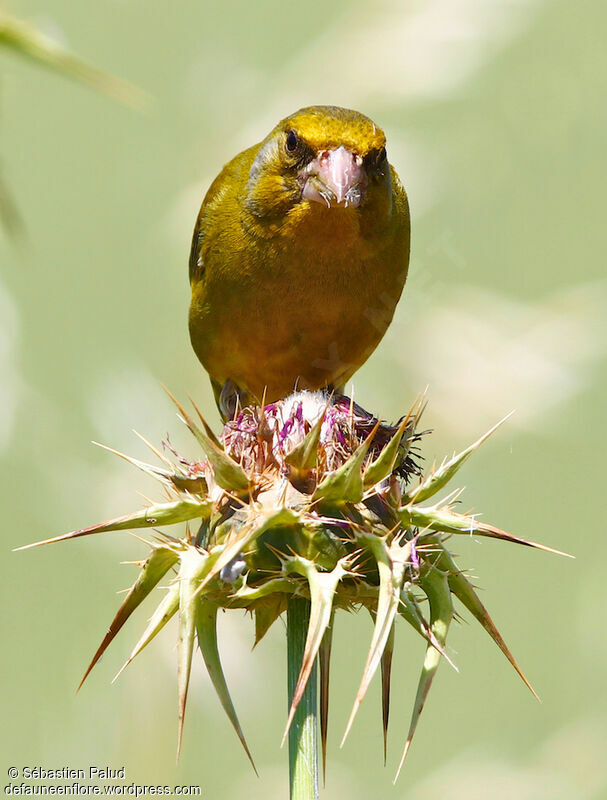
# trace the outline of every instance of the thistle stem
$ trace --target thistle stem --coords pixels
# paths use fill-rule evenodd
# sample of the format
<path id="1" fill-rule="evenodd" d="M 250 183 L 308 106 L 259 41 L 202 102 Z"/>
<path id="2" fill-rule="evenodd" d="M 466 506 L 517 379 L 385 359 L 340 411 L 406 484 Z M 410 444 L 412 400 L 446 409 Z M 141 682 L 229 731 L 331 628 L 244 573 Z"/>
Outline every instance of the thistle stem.
<path id="1" fill-rule="evenodd" d="M 290 800 L 318 800 L 318 759 L 317 736 L 317 667 L 315 663 L 290 728 L 288 737 L 289 753 Z M 310 615 L 310 601 L 303 598 L 290 598 L 287 607 L 288 698 L 290 707 L 301 667 Z"/>

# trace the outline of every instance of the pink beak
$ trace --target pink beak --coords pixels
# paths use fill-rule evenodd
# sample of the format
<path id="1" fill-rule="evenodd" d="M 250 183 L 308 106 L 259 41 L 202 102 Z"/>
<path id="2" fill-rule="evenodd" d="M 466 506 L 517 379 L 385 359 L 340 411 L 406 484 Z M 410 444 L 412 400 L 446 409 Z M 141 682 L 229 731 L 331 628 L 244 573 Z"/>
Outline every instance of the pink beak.
<path id="1" fill-rule="evenodd" d="M 319 202 L 330 208 L 332 204 L 348 206 L 358 206 L 362 200 L 365 180 L 365 175 L 361 157 L 350 152 L 343 145 L 336 149 L 321 151 L 313 161 L 308 164 L 300 174 L 300 180 L 304 182 L 302 194 L 303 198 L 312 201 Z"/>

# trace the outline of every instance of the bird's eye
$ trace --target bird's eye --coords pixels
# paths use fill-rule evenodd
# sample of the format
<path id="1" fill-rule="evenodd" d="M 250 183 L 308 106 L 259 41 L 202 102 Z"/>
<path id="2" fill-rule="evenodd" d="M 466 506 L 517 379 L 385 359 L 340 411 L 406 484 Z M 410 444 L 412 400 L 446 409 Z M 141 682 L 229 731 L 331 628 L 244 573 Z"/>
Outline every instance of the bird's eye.
<path id="1" fill-rule="evenodd" d="M 298 138 L 294 130 L 289 130 L 286 137 L 285 145 L 287 152 L 291 153 L 295 152 L 298 146 L 299 142 Z"/>
<path id="2" fill-rule="evenodd" d="M 383 170 L 386 168 L 387 158 L 386 147 L 382 147 L 379 149 L 373 149 L 367 152 L 364 159 L 367 168 L 382 175 L 384 174 Z"/>
<path id="3" fill-rule="evenodd" d="M 385 146 L 378 149 L 373 149 L 367 152 L 364 158 L 365 164 L 370 171 L 380 176 L 384 176 L 387 164 L 387 155 Z"/>

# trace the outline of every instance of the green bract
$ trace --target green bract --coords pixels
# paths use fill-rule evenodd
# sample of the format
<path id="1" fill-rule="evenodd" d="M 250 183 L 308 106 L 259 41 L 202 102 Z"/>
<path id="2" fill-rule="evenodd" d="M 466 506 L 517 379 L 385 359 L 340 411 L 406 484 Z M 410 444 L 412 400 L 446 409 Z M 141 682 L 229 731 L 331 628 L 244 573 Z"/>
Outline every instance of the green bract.
<path id="1" fill-rule="evenodd" d="M 239 410 L 217 439 L 201 417 L 199 426 L 178 403 L 180 415 L 202 448 L 202 460 L 190 463 L 178 457 L 176 464 L 156 449 L 162 468 L 122 456 L 164 484 L 170 499 L 122 517 L 46 541 L 55 542 L 106 531 L 156 527 L 188 522 L 181 539 L 156 530 L 150 552 L 86 672 L 83 681 L 134 610 L 168 573 L 174 577 L 124 666 L 128 665 L 176 613 L 179 618 L 178 664 L 180 748 L 194 645 L 198 644 L 224 710 L 253 764 L 226 684 L 218 652 L 216 624 L 218 608 L 245 608 L 254 615 L 256 644 L 286 608 L 289 597 L 302 597 L 310 600 L 310 618 L 304 654 L 286 725 L 287 733 L 317 658 L 320 668 L 320 715 L 322 750 L 326 753 L 331 640 L 335 610 L 367 609 L 375 622 L 363 675 L 344 734 L 345 739 L 378 666 L 382 677 L 384 749 L 389 718 L 390 678 L 396 616 L 402 617 L 427 644 L 409 731 L 398 770 L 402 767 L 430 686 L 445 650 L 447 633 L 454 615 L 453 598 L 457 598 L 485 628 L 533 692 L 472 586 L 447 549 L 446 538 L 455 534 L 486 536 L 550 550 L 452 510 L 458 491 L 437 502 L 435 496 L 495 428 L 468 448 L 423 476 L 418 464 L 420 402 L 394 428 L 380 422 L 346 398 L 302 391 L 276 404 Z"/>

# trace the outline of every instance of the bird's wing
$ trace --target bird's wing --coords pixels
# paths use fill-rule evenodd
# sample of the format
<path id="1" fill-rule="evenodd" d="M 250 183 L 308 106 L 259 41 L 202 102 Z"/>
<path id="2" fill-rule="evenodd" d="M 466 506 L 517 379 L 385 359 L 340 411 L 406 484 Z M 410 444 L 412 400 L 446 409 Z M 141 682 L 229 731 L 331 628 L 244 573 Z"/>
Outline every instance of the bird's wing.
<path id="1" fill-rule="evenodd" d="M 234 223 L 234 211 L 238 209 L 242 201 L 241 196 L 245 190 L 251 165 L 258 149 L 257 145 L 242 152 L 227 164 L 215 179 L 208 190 L 201 207 L 194 230 L 189 261 L 189 270 L 190 284 L 204 280 L 205 264 L 205 254 L 214 236 L 220 233 L 221 229 Z"/>

